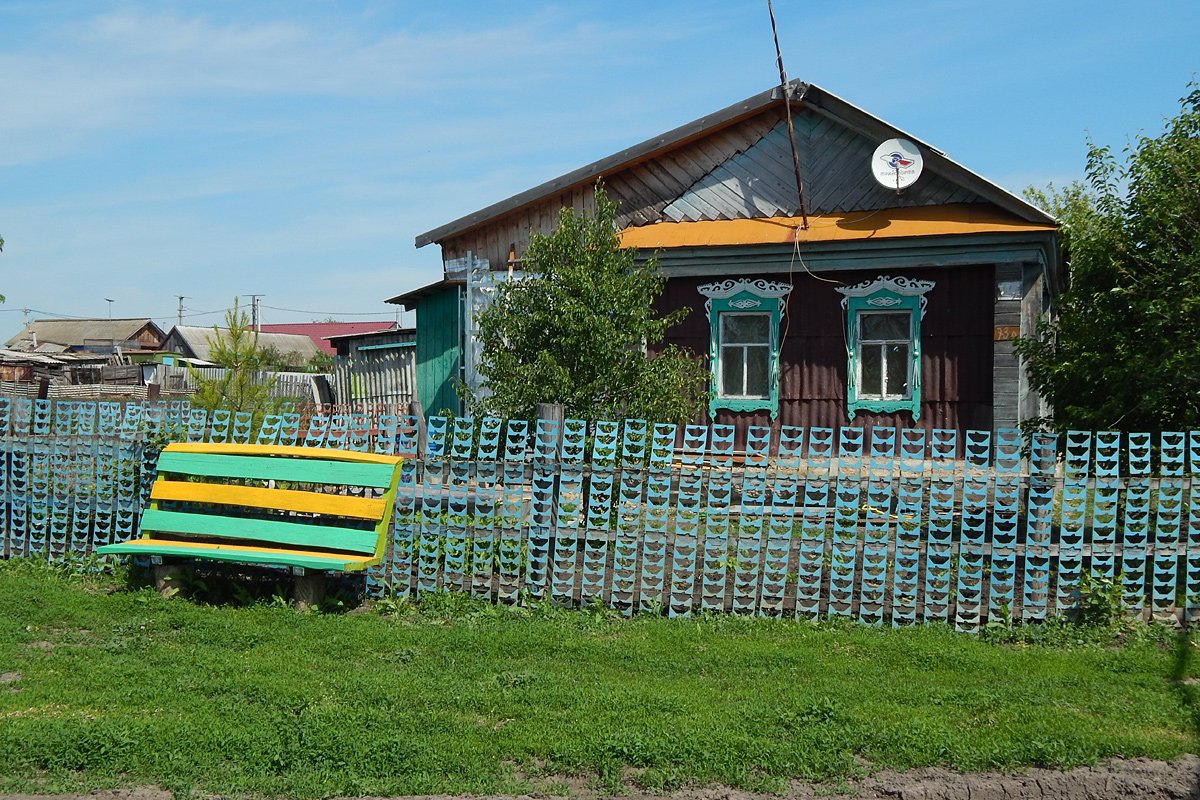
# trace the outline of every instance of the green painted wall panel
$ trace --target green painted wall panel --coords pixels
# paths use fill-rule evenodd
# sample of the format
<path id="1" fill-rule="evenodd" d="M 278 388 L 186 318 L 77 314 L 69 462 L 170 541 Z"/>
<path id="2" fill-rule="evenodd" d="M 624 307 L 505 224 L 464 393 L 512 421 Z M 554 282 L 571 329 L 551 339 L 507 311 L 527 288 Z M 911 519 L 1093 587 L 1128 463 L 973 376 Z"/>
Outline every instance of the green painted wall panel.
<path id="1" fill-rule="evenodd" d="M 462 358 L 462 307 L 460 297 L 461 287 L 453 286 L 422 299 L 417 303 L 416 360 L 416 374 L 418 398 L 426 414 L 436 414 L 443 409 L 449 409 L 456 415 L 460 413 L 460 405 L 455 386 L 460 377 Z"/>

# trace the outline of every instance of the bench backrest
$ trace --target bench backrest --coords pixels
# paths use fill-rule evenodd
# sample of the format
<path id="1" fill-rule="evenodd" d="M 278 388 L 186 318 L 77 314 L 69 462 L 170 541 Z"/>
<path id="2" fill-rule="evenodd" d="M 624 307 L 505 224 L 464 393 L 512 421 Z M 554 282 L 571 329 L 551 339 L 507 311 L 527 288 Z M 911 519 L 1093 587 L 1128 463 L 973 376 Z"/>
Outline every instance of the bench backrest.
<path id="1" fill-rule="evenodd" d="M 362 566 L 377 563 L 383 556 L 402 459 L 397 456 L 292 446 L 178 443 L 168 445 L 159 456 L 157 478 L 151 490 L 151 506 L 142 514 L 142 535 L 152 532 L 182 539 L 229 540 L 248 545 L 337 552 L 374 556 Z"/>

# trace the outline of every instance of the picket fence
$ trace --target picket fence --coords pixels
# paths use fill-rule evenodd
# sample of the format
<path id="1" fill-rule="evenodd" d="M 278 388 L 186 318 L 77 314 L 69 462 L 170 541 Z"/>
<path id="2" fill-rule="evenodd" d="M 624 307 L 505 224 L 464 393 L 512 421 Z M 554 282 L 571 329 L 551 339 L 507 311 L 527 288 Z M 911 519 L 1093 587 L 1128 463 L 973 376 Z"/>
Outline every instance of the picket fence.
<path id="1" fill-rule="evenodd" d="M 1113 592 L 1133 614 L 1193 618 L 1200 609 L 1200 432 L 1150 434 L 1073 431 L 1062 442 L 1053 434 L 909 429 L 750 428 L 737 449 L 732 426 L 681 426 L 625 422 L 454 420 L 397 416 L 281 414 L 254 428 L 249 414 L 192 410 L 185 401 L 145 404 L 34 401 L 0 397 L 0 435 L 4 456 L 0 479 L 0 519 L 4 557 L 87 555 L 98 545 L 134 536 L 153 476 L 157 448 L 169 440 L 276 443 L 405 454 L 388 558 L 366 576 L 368 592 L 413 595 L 454 589 L 508 604 L 548 600 L 570 606 L 598 603 L 624 611 L 683 615 L 706 611 L 806 618 L 849 617 L 869 623 L 945 622 L 969 632 L 988 624 L 1041 620 L 1071 612 L 1082 593 Z"/>

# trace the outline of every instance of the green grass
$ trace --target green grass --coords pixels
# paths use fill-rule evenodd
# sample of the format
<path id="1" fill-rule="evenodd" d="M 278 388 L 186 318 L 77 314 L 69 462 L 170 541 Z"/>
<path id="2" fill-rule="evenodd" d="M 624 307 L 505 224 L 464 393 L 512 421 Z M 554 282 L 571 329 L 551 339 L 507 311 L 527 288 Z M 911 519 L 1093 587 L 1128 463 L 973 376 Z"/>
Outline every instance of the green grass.
<path id="1" fill-rule="evenodd" d="M 1197 749 L 1187 687 L 1168 680 L 1174 671 L 1189 674 L 1190 642 L 1146 631 L 1118 646 L 1065 626 L 1038 634 L 1050 644 L 997 644 L 932 626 L 896 630 L 722 617 L 618 620 L 603 612 L 495 608 L 454 596 L 437 596 L 418 611 L 405 603 L 384 603 L 393 614 L 302 615 L 280 604 L 214 607 L 96 578 L 67 575 L 26 561 L 0 564 L 0 791 L 55 791 L 151 784 L 185 792 L 297 797 L 506 792 L 552 787 L 562 775 L 580 776 L 610 790 L 630 779 L 649 790 L 713 782 L 763 790 L 782 789 L 788 777 L 831 782 L 870 767 L 906 768 L 942 764 L 966 770 L 1082 764 L 1112 755 L 1170 758 Z"/>

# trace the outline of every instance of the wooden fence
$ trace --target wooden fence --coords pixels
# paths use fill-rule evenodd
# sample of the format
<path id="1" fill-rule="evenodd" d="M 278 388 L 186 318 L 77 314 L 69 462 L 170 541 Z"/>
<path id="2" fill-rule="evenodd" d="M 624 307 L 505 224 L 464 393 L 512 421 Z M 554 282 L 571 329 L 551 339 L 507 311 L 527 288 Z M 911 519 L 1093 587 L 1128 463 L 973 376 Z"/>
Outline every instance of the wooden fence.
<path id="1" fill-rule="evenodd" d="M 155 446 L 169 440 L 253 442 L 345 447 L 406 455 L 388 559 L 366 577 L 369 591 L 417 594 L 452 589 L 505 603 L 547 599 L 571 606 L 598 603 L 625 611 L 683 615 L 706 610 L 816 619 L 839 615 L 873 623 L 946 622 L 968 632 L 988 623 L 1040 620 L 1070 612 L 1082 591 L 1115 591 L 1132 613 L 1192 618 L 1200 607 L 1200 432 L 1155 435 L 1076 432 L 1061 440 L 1047 433 L 1024 441 L 1017 431 L 751 428 L 744 446 L 736 449 L 731 427 L 654 425 L 634 420 L 590 424 L 430 418 L 422 434 L 414 417 L 356 414 L 270 417 L 254 429 L 249 415 L 215 412 L 210 418 L 179 400 L 156 405 L 41 401 L 0 397 L 0 498 L 4 556 L 88 554 L 97 545 L 134 536 L 153 474 Z"/>

